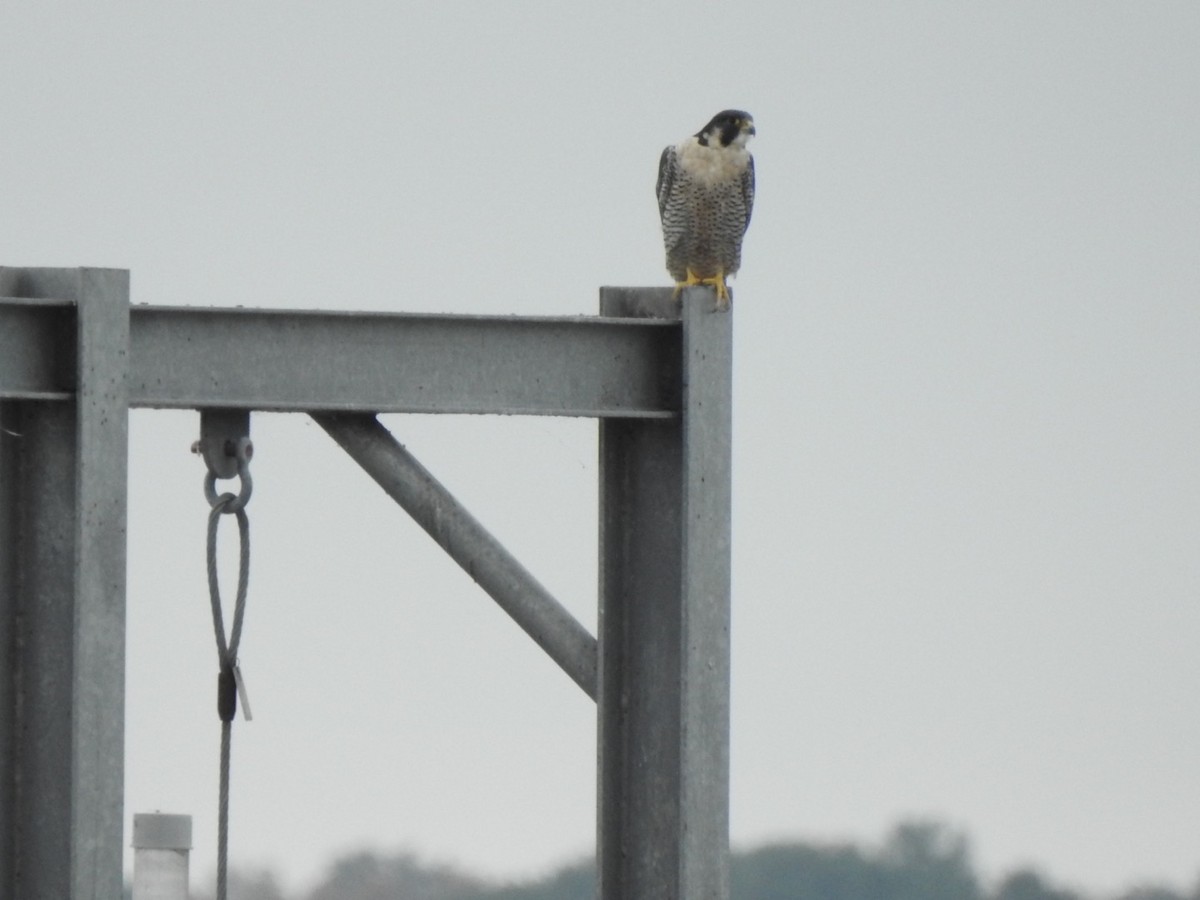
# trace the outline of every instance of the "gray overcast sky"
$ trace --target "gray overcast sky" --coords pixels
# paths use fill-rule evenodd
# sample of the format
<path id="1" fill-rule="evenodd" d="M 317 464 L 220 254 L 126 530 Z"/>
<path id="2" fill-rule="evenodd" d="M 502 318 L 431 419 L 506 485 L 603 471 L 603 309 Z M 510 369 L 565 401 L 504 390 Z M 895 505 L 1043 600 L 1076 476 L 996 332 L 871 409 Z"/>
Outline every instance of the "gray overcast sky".
<path id="1" fill-rule="evenodd" d="M 129 267 L 135 302 L 516 314 L 594 313 L 599 284 L 665 284 L 653 191 L 657 153 L 730 105 L 756 115 L 759 194 L 735 297 L 733 841 L 739 846 L 784 837 L 876 840 L 901 815 L 933 814 L 969 829 L 986 872 L 1032 862 L 1077 885 L 1112 888 L 1147 877 L 1191 884 L 1200 871 L 1200 465 L 1200 6 L 1195 3 L 1037 3 L 652 3 L 596 7 L 555 3 L 3 5 L 0 9 L 0 264 Z M 492 874 L 528 875 L 592 848 L 594 707 L 315 426 L 300 416 L 257 416 L 251 589 L 242 656 L 257 718 L 234 729 L 233 842 L 235 862 L 271 865 L 299 884 L 346 848 L 406 848 Z M 212 695 L 215 658 L 204 577 L 203 466 L 189 452 L 196 414 L 138 411 L 131 420 L 127 811 L 191 812 L 196 818 L 195 878 L 207 879 L 214 855 L 217 732 Z M 589 421 L 394 418 L 387 424 L 590 627 L 595 627 L 595 424 Z"/>

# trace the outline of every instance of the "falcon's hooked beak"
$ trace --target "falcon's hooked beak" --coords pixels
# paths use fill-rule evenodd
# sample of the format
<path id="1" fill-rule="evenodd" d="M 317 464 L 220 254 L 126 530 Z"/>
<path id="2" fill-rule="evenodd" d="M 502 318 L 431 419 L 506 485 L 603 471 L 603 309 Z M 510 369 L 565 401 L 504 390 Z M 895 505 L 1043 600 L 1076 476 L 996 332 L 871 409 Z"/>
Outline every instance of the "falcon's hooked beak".
<path id="1" fill-rule="evenodd" d="M 756 136 L 756 130 L 754 122 L 752 118 L 747 117 L 738 121 L 739 129 L 737 135 L 733 138 L 732 145 L 741 149 L 745 149 L 746 145 L 751 137 Z"/>

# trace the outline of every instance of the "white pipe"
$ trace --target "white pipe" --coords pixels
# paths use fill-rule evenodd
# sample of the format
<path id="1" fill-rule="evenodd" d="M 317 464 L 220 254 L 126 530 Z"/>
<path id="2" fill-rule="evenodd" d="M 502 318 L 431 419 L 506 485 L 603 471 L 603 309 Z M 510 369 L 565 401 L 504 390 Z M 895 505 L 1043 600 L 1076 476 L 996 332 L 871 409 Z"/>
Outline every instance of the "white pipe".
<path id="1" fill-rule="evenodd" d="M 188 900 L 188 875 L 192 825 L 191 815 L 134 814 L 132 847 L 134 851 L 133 900 Z"/>

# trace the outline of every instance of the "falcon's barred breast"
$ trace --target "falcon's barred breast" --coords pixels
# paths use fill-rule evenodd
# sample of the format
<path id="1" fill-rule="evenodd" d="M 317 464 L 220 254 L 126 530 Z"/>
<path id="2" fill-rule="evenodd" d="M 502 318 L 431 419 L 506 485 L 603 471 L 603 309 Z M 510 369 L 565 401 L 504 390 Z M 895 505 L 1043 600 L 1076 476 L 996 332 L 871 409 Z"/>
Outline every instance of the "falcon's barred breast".
<path id="1" fill-rule="evenodd" d="M 740 266 L 742 240 L 750 220 L 754 198 L 755 180 L 753 159 L 745 145 L 756 132 L 753 118 L 742 110 L 726 110 L 717 114 L 700 132 L 664 149 L 661 155 L 657 183 L 657 195 L 663 231 L 667 269 L 676 282 L 676 292 L 689 285 L 710 284 L 716 287 L 719 307 L 728 307 L 729 298 L 725 278 L 736 273 Z"/>

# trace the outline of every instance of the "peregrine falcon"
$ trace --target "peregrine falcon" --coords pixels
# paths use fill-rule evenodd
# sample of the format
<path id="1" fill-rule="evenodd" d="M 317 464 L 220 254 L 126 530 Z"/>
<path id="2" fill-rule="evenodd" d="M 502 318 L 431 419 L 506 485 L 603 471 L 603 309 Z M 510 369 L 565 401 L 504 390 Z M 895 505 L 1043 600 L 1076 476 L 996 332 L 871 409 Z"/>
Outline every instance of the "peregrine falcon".
<path id="1" fill-rule="evenodd" d="M 718 308 L 727 308 L 730 301 L 725 279 L 739 270 L 742 240 L 751 217 L 755 188 L 754 161 L 745 144 L 756 134 L 753 118 L 743 110 L 726 110 L 717 114 L 701 131 L 675 145 L 666 147 L 661 155 L 656 188 L 666 254 L 666 267 L 676 282 L 676 294 L 686 286 L 708 283 L 716 288 Z"/>

